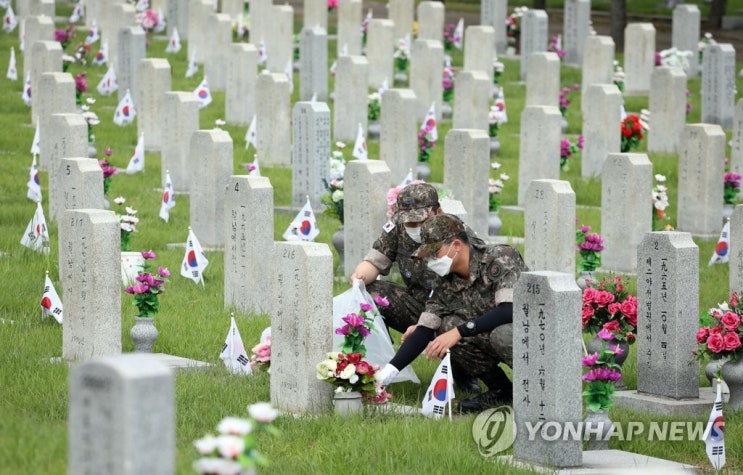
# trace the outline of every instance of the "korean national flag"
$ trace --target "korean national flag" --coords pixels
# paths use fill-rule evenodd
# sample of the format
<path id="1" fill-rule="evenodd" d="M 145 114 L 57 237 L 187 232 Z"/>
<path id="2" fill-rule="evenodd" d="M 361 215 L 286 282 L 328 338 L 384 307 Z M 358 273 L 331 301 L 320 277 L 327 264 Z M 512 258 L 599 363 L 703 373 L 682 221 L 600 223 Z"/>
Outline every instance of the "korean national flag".
<path id="1" fill-rule="evenodd" d="M 106 96 L 110 95 L 114 92 L 118 90 L 118 85 L 116 76 L 115 71 L 113 65 L 110 65 L 107 70 L 107 71 L 97 86 L 97 90 L 101 95 Z"/>
<path id="2" fill-rule="evenodd" d="M 426 115 L 422 124 L 421 130 L 424 131 L 428 130 L 428 134 L 432 142 L 436 142 L 438 138 L 435 105 L 433 102 L 430 108 Z"/>
<path id="3" fill-rule="evenodd" d="M 15 49 L 11 46 L 11 51 L 8 68 L 7 73 L 5 77 L 13 81 L 17 81 L 18 79 L 17 70 L 17 66 L 15 53 Z"/>
<path id="4" fill-rule="evenodd" d="M 174 207 L 175 207 L 176 203 L 174 198 L 174 194 L 173 187 L 169 171 L 166 171 L 165 185 L 164 188 L 161 203 L 161 208 L 158 216 L 166 222 L 170 221 L 169 220 L 169 210 Z"/>
<path id="5" fill-rule="evenodd" d="M 3 21 L 3 28 L 5 32 L 10 33 L 16 28 L 18 24 L 18 20 L 15 14 L 11 5 L 8 5 Z"/>
<path id="6" fill-rule="evenodd" d="M 75 6 L 69 20 L 70 23 L 76 23 L 81 20 L 84 16 L 84 8 L 82 0 L 80 0 Z"/>
<path id="7" fill-rule="evenodd" d="M 205 76 L 204 78 L 197 88 L 194 90 L 194 94 L 199 101 L 199 108 L 202 108 L 208 105 L 212 102 L 212 96 L 207 82 L 207 78 Z"/>
<path id="8" fill-rule="evenodd" d="M 306 241 L 311 242 L 319 235 L 319 231 L 315 217 L 310 202 L 309 198 L 307 198 L 307 202 L 289 226 L 283 235 L 283 238 L 287 241 Z"/>
<path id="9" fill-rule="evenodd" d="M 221 352 L 220 357 L 224 362 L 229 371 L 234 374 L 241 374 L 248 375 L 252 374 L 252 370 L 248 356 L 235 321 L 232 315 L 230 328 Z"/>
<path id="10" fill-rule="evenodd" d="M 358 128 L 357 137 L 355 142 L 353 151 L 352 156 L 360 160 L 368 160 L 368 153 L 365 134 L 364 129 L 361 123 L 359 123 Z"/>
<path id="11" fill-rule="evenodd" d="M 35 202 L 39 202 L 42 201 L 42 192 L 40 184 L 39 173 L 37 163 L 36 154 L 33 155 L 32 163 L 29 174 L 29 179 L 27 183 L 27 198 Z"/>
<path id="12" fill-rule="evenodd" d="M 123 126 L 127 125 L 133 122 L 133 121 L 136 116 L 136 112 L 134 104 L 129 91 L 127 90 L 124 96 L 117 107 L 115 111 L 113 120 L 116 125 Z"/>
<path id="13" fill-rule="evenodd" d="M 201 283 L 204 285 L 203 276 L 203 272 L 209 263 L 199 242 L 192 230 L 189 226 L 188 238 L 186 244 L 186 250 L 181 267 L 181 274 L 182 276 L 193 280 L 196 284 Z"/>
<path id="14" fill-rule="evenodd" d="M 718 379 L 716 398 L 708 420 L 708 424 L 703 435 L 703 439 L 706 445 L 706 453 L 715 470 L 719 471 L 726 463 L 725 451 L 724 428 L 725 427 L 722 409 L 722 385 Z"/>
<path id="15" fill-rule="evenodd" d="M 100 37 L 97 25 L 95 21 L 93 21 L 85 40 L 85 45 L 90 45 L 94 43 L 100 39 Z"/>
<path id="16" fill-rule="evenodd" d="M 172 53 L 178 53 L 181 49 L 181 43 L 179 34 L 177 28 L 174 28 L 168 43 L 168 45 L 165 50 L 165 52 Z"/>
<path id="17" fill-rule="evenodd" d="M 92 64 L 95 66 L 101 66 L 104 64 L 108 64 L 109 52 L 108 42 L 107 42 L 102 43 L 100 48 L 92 60 Z"/>
<path id="18" fill-rule="evenodd" d="M 37 203 L 37 208 L 22 237 L 20 243 L 26 247 L 38 252 L 42 252 L 44 254 L 49 254 L 50 250 L 50 239 L 42 207 L 40 202 Z"/>
<path id="19" fill-rule="evenodd" d="M 729 238 L 730 232 L 730 223 L 728 219 L 724 224 L 717 244 L 708 265 L 710 265 L 721 263 L 727 263 L 729 259 L 730 242 Z"/>
<path id="20" fill-rule="evenodd" d="M 51 316 L 55 318 L 60 325 L 63 321 L 63 304 L 47 272 L 45 279 L 45 288 L 40 303 L 42 314 L 42 318 Z"/>
<path id="21" fill-rule="evenodd" d="M 453 387 L 453 377 L 451 369 L 451 364 L 450 355 L 448 352 L 439 365 L 423 400 L 421 414 L 437 419 L 443 417 L 447 404 L 455 397 Z"/>
<path id="22" fill-rule="evenodd" d="M 133 154 L 127 167 L 126 172 L 131 175 L 140 171 L 144 171 L 145 164 L 144 141 L 144 133 L 142 133 L 139 138 Z"/>

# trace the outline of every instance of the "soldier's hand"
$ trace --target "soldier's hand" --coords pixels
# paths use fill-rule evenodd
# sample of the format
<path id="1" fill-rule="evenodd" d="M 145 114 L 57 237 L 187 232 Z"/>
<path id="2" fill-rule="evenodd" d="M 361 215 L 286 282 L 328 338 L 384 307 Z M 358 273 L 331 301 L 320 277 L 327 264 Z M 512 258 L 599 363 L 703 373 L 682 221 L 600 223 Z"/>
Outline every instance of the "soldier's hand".
<path id="1" fill-rule="evenodd" d="M 427 358 L 443 358 L 448 350 L 459 342 L 462 338 L 458 330 L 455 328 L 450 330 L 435 338 L 428 346 L 425 352 Z"/>

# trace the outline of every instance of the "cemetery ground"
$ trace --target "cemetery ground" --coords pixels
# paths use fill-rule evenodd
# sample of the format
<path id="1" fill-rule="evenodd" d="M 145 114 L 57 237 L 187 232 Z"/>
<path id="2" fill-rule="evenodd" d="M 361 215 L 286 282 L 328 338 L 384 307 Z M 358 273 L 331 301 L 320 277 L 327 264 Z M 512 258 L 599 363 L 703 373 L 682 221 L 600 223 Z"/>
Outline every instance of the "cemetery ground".
<path id="1" fill-rule="evenodd" d="M 6 172 L 0 175 L 1 209 L 0 258 L 4 287 L 0 307 L 0 413 L 3 417 L 0 445 L 3 474 L 65 474 L 67 457 L 68 365 L 49 362 L 61 354 L 62 328 L 52 319 L 41 320 L 38 303 L 43 289 L 44 272 L 48 270 L 59 290 L 57 225 L 49 220 L 52 251 L 47 257 L 24 248 L 18 242 L 36 207 L 25 196 L 31 156 L 29 150 L 34 133 L 29 110 L 20 98 L 23 82 L 4 79 L 0 94 L 0 165 Z M 189 196 L 178 194 L 167 224 L 158 217 L 160 202 L 160 154 L 147 153 L 145 172 L 130 176 L 122 172 L 114 177 L 107 199 L 122 196 L 139 212 L 140 224 L 132 242 L 134 250 L 155 250 L 158 264 L 174 271 L 168 290 L 162 297 L 156 324 L 160 332 L 155 351 L 213 363 L 211 370 L 179 373 L 176 377 L 176 442 L 178 473 L 191 473 L 191 462 L 199 457 L 191 442 L 213 431 L 223 416 L 244 416 L 248 404 L 269 399 L 269 376 L 258 368 L 252 377 L 232 376 L 218 358 L 229 324 L 230 308 L 223 307 L 223 264 L 221 252 L 206 252 L 210 262 L 203 287 L 179 276 L 177 270 L 183 258 L 183 249 L 168 249 L 167 244 L 184 242 L 187 237 Z M 470 434 L 475 415 L 456 415 L 453 421 L 373 413 L 364 417 L 339 418 L 332 416 L 281 417 L 275 422 L 282 434 L 260 439 L 259 447 L 272 463 L 263 473 L 381 473 L 397 472 L 420 473 L 531 473 L 493 464 L 494 460 L 481 457 Z M 121 169 L 126 167 L 137 141 L 135 125 L 121 128 L 112 123 L 116 96 L 101 97 L 94 91 L 104 68 L 73 66 L 70 73 L 88 72 L 89 91 L 84 96 L 98 99 L 92 107 L 102 121 L 94 129 L 99 159 L 107 146 L 114 150 L 109 162 Z M 519 62 L 504 58 L 506 69 L 501 82 L 505 90 L 510 121 L 500 129 L 502 172 L 517 178 L 520 116 L 525 97 L 524 85 L 518 82 Z M 703 471 L 711 472 L 702 440 L 653 441 L 638 438 L 628 441 L 611 440 L 610 447 L 695 465 Z M 560 178 L 570 182 L 576 194 L 579 221 L 601 232 L 601 182 L 581 179 L 579 155 Z M 700 313 L 727 299 L 728 265 L 705 266 L 716 242 L 695 239 L 700 255 Z M 743 471 L 743 411 L 725 413 L 727 464 L 722 473 L 731 474 Z M 419 358 L 413 365 L 423 384 L 400 383 L 390 387 L 395 403 L 418 406 L 438 362 Z M 677 224 L 677 156 L 649 153 L 655 172 L 668 177 L 670 226 Z M 503 236 L 523 237 L 523 213 L 507 206 L 516 204 L 517 180 L 510 180 L 503 191 Z M 262 167 L 262 173 L 271 179 L 276 207 L 291 206 L 291 170 Z M 247 349 L 257 343 L 262 330 L 270 324 L 270 316 L 235 313 Z M 234 141 L 234 174 L 247 174 L 243 164 L 253 160 L 253 150 L 245 151 L 245 127 L 222 125 Z M 184 79 L 187 62 L 185 46 L 179 54 L 167 56 L 173 70 L 173 90 L 192 91 L 202 76 Z M 214 92 L 214 102 L 200 112 L 201 129 L 213 128 L 216 120 L 224 117 L 224 93 Z M 122 351 L 134 351 L 128 334 L 136 315 L 129 295 L 122 295 Z M 434 149 L 431 164 L 433 182 L 443 182 L 443 140 L 452 123 L 443 120 L 438 131 L 442 139 Z M 676 420 L 612 408 L 610 419 L 620 423 Z M 700 78 L 689 79 L 691 111 L 686 123 L 700 122 Z M 580 94 L 576 94 L 568 113 L 568 137 L 581 133 Z M 320 231 L 317 241 L 329 244 L 339 222 L 317 213 Z M 17 34 L 0 34 L 0 64 L 7 64 L 11 45 L 18 51 Z M 635 350 L 633 346 L 624 370 L 628 389 L 636 389 Z M 275 240 L 279 240 L 294 214 L 275 214 Z M 563 67 L 561 85 L 580 83 L 580 71 Z M 629 97 L 624 100 L 628 112 L 647 107 L 647 97 Z M 164 56 L 165 38 L 154 38 L 147 55 Z M 344 277 L 336 273 L 335 295 L 349 287 Z M 48 210 L 47 174 L 42 171 L 43 207 Z M 370 158 L 378 157 L 378 142 L 369 141 Z M 58 16 L 70 16 L 67 2 L 58 6 Z M 462 65 L 461 53 L 454 52 L 454 65 Z M 738 91 L 743 91 L 743 79 L 736 77 Z M 268 291 L 268 280 L 254 282 Z M 700 386 L 709 385 L 700 372 Z M 707 421 L 705 416 L 685 420 Z M 335 42 L 330 42 L 329 51 L 335 51 Z M 634 277 L 629 285 L 634 294 Z"/>

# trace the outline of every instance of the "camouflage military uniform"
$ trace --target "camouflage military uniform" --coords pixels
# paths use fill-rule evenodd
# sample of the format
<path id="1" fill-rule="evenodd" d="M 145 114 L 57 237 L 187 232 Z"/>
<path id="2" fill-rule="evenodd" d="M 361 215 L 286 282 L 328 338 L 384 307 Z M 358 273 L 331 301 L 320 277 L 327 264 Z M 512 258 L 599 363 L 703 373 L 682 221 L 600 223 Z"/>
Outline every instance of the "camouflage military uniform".
<path id="1" fill-rule="evenodd" d="M 418 324 L 444 333 L 469 320 L 474 320 L 499 304 L 513 301 L 513 288 L 520 274 L 527 269 L 519 252 L 508 245 L 484 245 L 470 242 L 469 279 L 465 279 L 451 273 L 442 279 L 441 284 L 434 292 L 419 320 Z M 498 327 L 491 332 L 464 338 L 451 349 L 452 361 L 468 369 L 471 374 L 478 377 L 486 373 L 499 361 L 512 365 L 512 324 L 506 324 Z"/>

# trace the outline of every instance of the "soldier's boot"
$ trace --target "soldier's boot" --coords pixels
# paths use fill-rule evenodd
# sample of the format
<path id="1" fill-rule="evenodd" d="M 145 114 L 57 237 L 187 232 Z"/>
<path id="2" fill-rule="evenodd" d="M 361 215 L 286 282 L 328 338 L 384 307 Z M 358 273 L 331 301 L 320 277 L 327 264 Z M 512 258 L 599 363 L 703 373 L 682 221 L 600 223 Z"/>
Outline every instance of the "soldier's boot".
<path id="1" fill-rule="evenodd" d="M 456 391 L 474 394 L 480 394 L 482 391 L 477 378 L 468 373 L 466 369 L 452 360 L 452 372 Z"/>
<path id="2" fill-rule="evenodd" d="M 513 386 L 511 381 L 500 366 L 496 365 L 492 369 L 480 377 L 488 387 L 488 391 L 474 398 L 462 400 L 460 403 L 460 409 L 462 413 L 479 412 L 489 407 L 495 406 L 499 404 L 511 404 L 513 399 Z"/>

